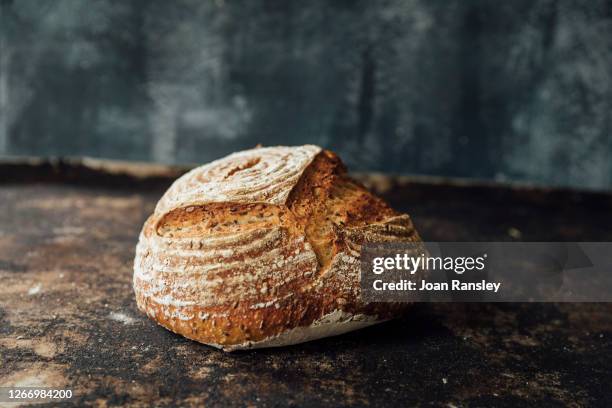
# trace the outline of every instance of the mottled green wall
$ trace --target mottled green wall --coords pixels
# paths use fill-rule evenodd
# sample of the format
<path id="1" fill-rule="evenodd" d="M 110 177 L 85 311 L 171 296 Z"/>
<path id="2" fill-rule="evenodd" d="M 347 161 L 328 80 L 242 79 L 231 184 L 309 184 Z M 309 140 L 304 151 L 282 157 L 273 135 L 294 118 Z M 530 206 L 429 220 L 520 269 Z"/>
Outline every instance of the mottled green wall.
<path id="1" fill-rule="evenodd" d="M 339 151 L 353 169 L 521 180 L 585 187 L 608 188 L 612 185 L 612 1 L 517 0 L 511 1 L 421 0 L 357 1 L 222 1 L 0 0 L 0 155 L 82 155 L 167 162 L 205 162 L 229 152 L 261 143 L 266 145 L 316 143 Z"/>

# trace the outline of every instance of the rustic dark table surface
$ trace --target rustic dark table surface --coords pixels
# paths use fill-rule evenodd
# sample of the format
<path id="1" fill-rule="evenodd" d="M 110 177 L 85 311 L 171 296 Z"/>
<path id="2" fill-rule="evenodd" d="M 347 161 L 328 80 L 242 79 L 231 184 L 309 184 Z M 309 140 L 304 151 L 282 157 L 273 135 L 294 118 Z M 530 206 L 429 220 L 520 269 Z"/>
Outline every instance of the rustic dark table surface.
<path id="1" fill-rule="evenodd" d="M 140 227 L 167 186 L 181 171 L 163 168 L 75 162 L 36 163 L 0 165 L 0 386 L 12 385 L 72 388 L 75 399 L 52 406 L 262 406 L 481 406 L 610 406 L 612 402 L 612 304 L 417 304 L 405 318 L 333 338 L 285 348 L 227 354 L 182 338 L 158 326 L 137 312 L 131 286 L 134 249 Z M 605 194 L 406 178 L 362 176 L 365 183 L 387 198 L 396 208 L 410 212 L 424 240 L 517 240 L 612 241 L 612 196 Z"/>

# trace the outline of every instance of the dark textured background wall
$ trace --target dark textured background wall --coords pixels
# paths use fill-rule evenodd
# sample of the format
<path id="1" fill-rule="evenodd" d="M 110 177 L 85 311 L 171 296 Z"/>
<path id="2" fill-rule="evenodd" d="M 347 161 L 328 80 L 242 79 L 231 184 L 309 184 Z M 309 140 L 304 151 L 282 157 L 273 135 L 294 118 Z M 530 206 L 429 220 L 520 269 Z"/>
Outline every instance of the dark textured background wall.
<path id="1" fill-rule="evenodd" d="M 261 143 L 266 145 L 316 143 L 339 151 L 353 169 L 519 180 L 605 189 L 612 186 L 612 1 L 595 0 L 434 1 L 428 0 L 350 1 L 226 1 L 0 0 L 0 155 L 82 155 L 167 162 L 206 162 L 229 152 Z"/>

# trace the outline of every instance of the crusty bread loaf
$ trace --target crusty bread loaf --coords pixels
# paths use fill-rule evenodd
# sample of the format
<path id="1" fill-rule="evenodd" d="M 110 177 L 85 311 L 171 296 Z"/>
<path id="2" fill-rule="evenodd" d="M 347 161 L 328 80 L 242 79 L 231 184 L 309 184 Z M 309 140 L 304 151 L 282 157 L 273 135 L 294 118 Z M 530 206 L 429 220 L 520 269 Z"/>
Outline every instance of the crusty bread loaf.
<path id="1" fill-rule="evenodd" d="M 226 350 L 288 345 L 342 333 L 386 320 L 397 315 L 404 306 L 391 304 L 366 304 L 359 300 L 360 245 L 367 241 L 420 241 L 408 215 L 398 213 L 347 176 L 345 167 L 335 154 L 312 145 L 260 148 L 239 152 L 195 169 L 178 179 L 163 196 L 143 227 L 137 247 L 134 268 L 134 286 L 138 307 L 161 325 L 188 338 Z"/>

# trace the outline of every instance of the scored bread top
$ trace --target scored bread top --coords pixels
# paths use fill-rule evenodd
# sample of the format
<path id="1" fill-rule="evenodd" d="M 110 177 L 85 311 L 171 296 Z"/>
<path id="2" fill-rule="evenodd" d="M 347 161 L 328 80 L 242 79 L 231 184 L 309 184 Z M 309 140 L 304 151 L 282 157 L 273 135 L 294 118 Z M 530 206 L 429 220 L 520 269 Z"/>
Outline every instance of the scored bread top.
<path id="1" fill-rule="evenodd" d="M 359 254 L 361 243 L 369 241 L 420 241 L 409 217 L 398 213 L 347 176 L 345 167 L 335 154 L 312 145 L 307 146 L 258 148 L 234 154 L 195 169 L 178 179 L 164 195 L 143 227 L 137 247 L 134 269 L 134 284 L 139 308 L 165 327 L 192 339 L 227 349 L 265 345 L 287 331 L 311 326 L 327 315 L 338 312 L 350 319 L 357 315 L 375 316 L 382 320 L 397 311 L 397 307 L 386 305 L 366 305 L 359 300 Z"/>
<path id="2" fill-rule="evenodd" d="M 157 204 L 155 213 L 167 212 L 171 209 L 192 204 L 201 204 L 219 202 L 248 203 L 258 202 L 272 204 L 283 204 L 306 168 L 322 149 L 313 145 L 305 145 L 297 147 L 276 147 L 258 148 L 234 153 L 205 165 L 193 169 L 174 182 Z"/>

